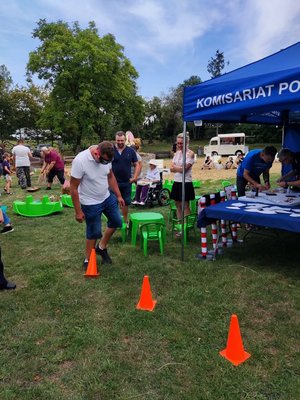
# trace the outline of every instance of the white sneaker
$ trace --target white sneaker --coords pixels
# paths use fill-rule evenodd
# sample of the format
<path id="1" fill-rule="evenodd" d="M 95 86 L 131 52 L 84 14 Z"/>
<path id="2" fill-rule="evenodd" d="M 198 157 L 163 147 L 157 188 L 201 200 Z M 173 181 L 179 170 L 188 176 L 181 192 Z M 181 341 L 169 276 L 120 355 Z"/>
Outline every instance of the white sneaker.
<path id="1" fill-rule="evenodd" d="M 145 204 L 145 202 L 139 202 L 139 206 L 140 205 L 144 206 Z"/>
<path id="2" fill-rule="evenodd" d="M 134 205 L 138 204 L 140 203 L 136 201 L 132 201 L 131 204 Z"/>

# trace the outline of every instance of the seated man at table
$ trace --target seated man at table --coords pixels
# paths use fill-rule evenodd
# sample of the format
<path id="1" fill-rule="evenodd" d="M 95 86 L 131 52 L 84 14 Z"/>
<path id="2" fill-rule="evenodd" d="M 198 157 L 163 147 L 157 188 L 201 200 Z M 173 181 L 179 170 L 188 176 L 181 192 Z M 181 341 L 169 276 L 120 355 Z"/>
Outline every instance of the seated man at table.
<path id="1" fill-rule="evenodd" d="M 277 181 L 278 185 L 284 188 L 288 188 L 290 185 L 293 189 L 300 190 L 300 153 L 293 152 L 286 148 L 284 148 L 279 151 L 278 156 L 279 161 L 284 165 L 290 164 L 292 168 L 290 172 L 289 172 L 283 176 Z"/>
<path id="2" fill-rule="evenodd" d="M 238 194 L 239 197 L 245 195 L 245 188 L 248 183 L 259 192 L 263 190 L 268 190 L 270 187 L 270 182 L 269 171 L 272 166 L 277 150 L 274 146 L 268 146 L 263 149 L 256 149 L 249 152 L 248 153 L 240 165 L 237 171 L 237 181 L 236 179 Z M 261 184 L 260 177 L 261 174 L 263 174 L 264 181 L 264 185 Z"/>

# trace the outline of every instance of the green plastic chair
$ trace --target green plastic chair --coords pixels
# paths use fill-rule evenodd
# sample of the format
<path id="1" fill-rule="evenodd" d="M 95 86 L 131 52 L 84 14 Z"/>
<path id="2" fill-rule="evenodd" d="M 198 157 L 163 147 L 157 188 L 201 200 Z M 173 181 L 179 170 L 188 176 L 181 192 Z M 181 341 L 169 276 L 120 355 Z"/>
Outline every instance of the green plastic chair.
<path id="1" fill-rule="evenodd" d="M 224 188 L 233 184 L 228 180 L 224 180 L 223 182 L 222 180 L 222 187 Z"/>
<path id="2" fill-rule="evenodd" d="M 197 217 L 197 213 L 193 213 L 193 214 L 186 215 L 184 218 L 184 225 L 183 229 L 184 235 L 184 246 L 188 245 L 187 244 L 188 235 L 189 231 L 193 230 L 196 235 L 195 224 L 196 226 Z M 182 227 L 181 220 L 175 219 L 173 219 L 172 224 L 172 234 L 175 232 L 182 232 Z"/>
<path id="3" fill-rule="evenodd" d="M 121 214 L 122 224 L 121 228 L 117 228 L 120 229 L 121 233 L 121 237 L 122 243 L 124 243 L 126 242 L 127 234 L 127 225 L 125 221 L 124 220 L 123 214 L 122 216 Z M 108 220 L 106 216 L 102 213 L 102 218 L 106 223 L 107 221 Z"/>
<path id="4" fill-rule="evenodd" d="M 136 186 L 137 185 L 133 184 L 131 186 L 131 200 L 132 202 L 135 198 L 136 192 Z"/>
<path id="5" fill-rule="evenodd" d="M 144 256 L 147 256 L 148 252 L 148 241 L 158 241 L 159 243 L 160 252 L 163 256 L 164 248 L 164 224 L 159 222 L 151 222 L 143 224 L 140 226 L 141 248 L 143 248 Z"/>
<path id="6" fill-rule="evenodd" d="M 194 180 L 195 181 L 192 181 L 194 189 L 195 188 L 200 188 L 202 183 L 200 180 Z"/>
<path id="7" fill-rule="evenodd" d="M 62 194 L 64 195 L 61 195 L 61 201 L 63 205 L 69 207 L 74 208 L 74 207 L 71 195 L 66 194 Z"/>
<path id="8" fill-rule="evenodd" d="M 13 211 L 18 214 L 23 216 L 30 217 L 35 217 L 46 216 L 63 210 L 63 207 L 61 201 L 52 202 L 49 200 L 49 196 L 45 196 L 40 200 L 33 201 L 33 195 L 27 195 L 25 201 L 21 201 L 17 200 L 13 202 Z"/>
<path id="9" fill-rule="evenodd" d="M 169 222 L 174 219 L 176 218 L 177 214 L 177 210 L 175 202 L 175 200 L 171 199 L 169 201 Z"/>
<path id="10" fill-rule="evenodd" d="M 167 179 L 166 179 L 163 184 L 163 188 L 166 189 L 167 189 L 171 192 L 174 181 L 175 180 L 171 180 L 171 181 Z"/>

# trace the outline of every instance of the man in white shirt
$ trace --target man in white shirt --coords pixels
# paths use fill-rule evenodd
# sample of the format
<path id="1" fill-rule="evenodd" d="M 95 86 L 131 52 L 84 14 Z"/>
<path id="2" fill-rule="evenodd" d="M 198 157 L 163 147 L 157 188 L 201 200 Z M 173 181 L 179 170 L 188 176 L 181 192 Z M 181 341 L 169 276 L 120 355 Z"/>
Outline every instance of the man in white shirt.
<path id="1" fill-rule="evenodd" d="M 75 157 L 72 164 L 70 186 L 70 190 L 75 210 L 75 219 L 81 223 L 86 220 L 86 257 L 84 263 L 86 269 L 92 249 L 95 248 L 97 254 L 101 255 L 102 259 L 102 263 L 111 264 L 112 261 L 107 252 L 107 245 L 116 228 L 121 227 L 122 223 L 121 217 L 118 206 L 124 207 L 125 203 L 122 197 L 115 177 L 112 171 L 112 163 L 114 152 L 114 147 L 110 142 L 104 141 L 81 152 Z M 101 219 L 102 211 L 108 219 L 106 229 L 102 237 L 101 226 Z M 96 246 L 96 240 L 100 238 L 98 246 Z"/>
<path id="2" fill-rule="evenodd" d="M 22 189 L 26 189 L 26 187 L 31 187 L 30 166 L 30 161 L 33 157 L 29 148 L 24 145 L 24 139 L 19 139 L 17 145 L 13 147 L 12 152 L 14 165 L 16 169 L 16 174 L 20 185 Z"/>

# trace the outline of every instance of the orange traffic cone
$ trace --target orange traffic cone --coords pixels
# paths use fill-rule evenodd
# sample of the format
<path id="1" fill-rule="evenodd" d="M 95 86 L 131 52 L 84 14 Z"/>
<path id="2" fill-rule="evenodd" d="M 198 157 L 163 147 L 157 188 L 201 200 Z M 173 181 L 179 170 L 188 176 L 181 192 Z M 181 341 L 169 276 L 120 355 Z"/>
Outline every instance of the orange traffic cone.
<path id="1" fill-rule="evenodd" d="M 141 293 L 139 301 L 136 307 L 136 309 L 144 310 L 149 311 L 153 311 L 154 309 L 156 304 L 156 300 L 153 300 L 150 285 L 149 278 L 148 276 L 144 276 L 143 280 Z"/>
<path id="2" fill-rule="evenodd" d="M 226 349 L 225 349 L 219 353 L 228 360 L 234 365 L 236 366 L 240 364 L 249 358 L 252 355 L 244 351 L 244 349 L 240 331 L 237 315 L 232 314 L 231 318 Z"/>
<path id="3" fill-rule="evenodd" d="M 85 274 L 83 275 L 86 277 L 96 277 L 100 275 L 97 268 L 96 254 L 95 249 L 92 249 L 89 260 L 87 269 Z"/>

